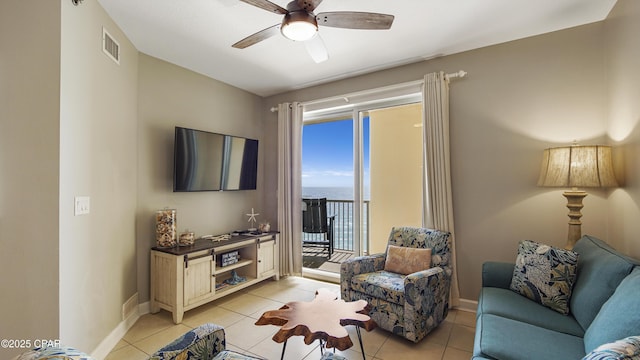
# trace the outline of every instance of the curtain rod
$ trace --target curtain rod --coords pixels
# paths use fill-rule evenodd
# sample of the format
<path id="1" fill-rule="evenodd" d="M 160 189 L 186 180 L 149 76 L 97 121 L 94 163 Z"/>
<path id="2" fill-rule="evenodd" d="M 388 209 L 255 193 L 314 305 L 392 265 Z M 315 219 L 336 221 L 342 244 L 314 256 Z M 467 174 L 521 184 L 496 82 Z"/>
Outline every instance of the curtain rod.
<path id="1" fill-rule="evenodd" d="M 461 78 L 465 77 L 468 73 L 467 72 L 463 70 L 459 70 L 458 72 L 446 74 L 445 76 L 448 78 Z"/>
<path id="2" fill-rule="evenodd" d="M 386 91 L 391 90 L 397 88 L 401 88 L 424 83 L 424 79 L 415 81 L 393 85 L 380 88 L 376 89 L 361 91 L 345 95 L 316 100 L 309 101 L 303 103 L 306 105 L 338 99 L 344 99 L 344 101 L 348 103 L 350 97 L 354 97 L 374 91 Z M 461 78 L 465 77 L 468 73 L 463 70 L 459 70 L 458 72 L 445 74 L 446 79 L 457 78 Z M 275 106 L 270 108 L 270 112 L 277 112 L 279 107 Z"/>

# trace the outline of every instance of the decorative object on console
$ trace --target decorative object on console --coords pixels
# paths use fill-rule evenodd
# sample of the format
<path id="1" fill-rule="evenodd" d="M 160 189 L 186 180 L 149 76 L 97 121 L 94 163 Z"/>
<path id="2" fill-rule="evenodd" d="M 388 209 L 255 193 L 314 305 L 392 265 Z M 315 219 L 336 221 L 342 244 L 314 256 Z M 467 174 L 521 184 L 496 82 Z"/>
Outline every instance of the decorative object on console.
<path id="1" fill-rule="evenodd" d="M 237 270 L 232 270 L 230 278 L 225 280 L 224 282 L 230 285 L 236 285 L 245 281 L 246 281 L 246 278 L 244 277 L 239 276 L 236 271 Z"/>
<path id="2" fill-rule="evenodd" d="M 259 232 L 262 233 L 266 233 L 270 231 L 270 223 L 268 222 L 264 223 L 259 224 L 258 229 Z"/>
<path id="3" fill-rule="evenodd" d="M 240 258 L 239 253 L 237 250 L 226 253 L 220 255 L 220 266 L 223 267 L 234 264 L 238 262 Z"/>
<path id="4" fill-rule="evenodd" d="M 588 195 L 584 190 L 578 190 L 578 187 L 613 187 L 617 186 L 613 170 L 610 146 L 600 145 L 579 146 L 575 143 L 571 146 L 549 148 L 544 150 L 542 163 L 538 186 L 549 187 L 572 187 L 563 193 L 567 200 L 568 215 L 570 219 L 566 249 L 572 249 L 576 242 L 581 236 L 581 219 L 582 215 L 580 211 L 583 207 L 582 200 Z"/>
<path id="5" fill-rule="evenodd" d="M 156 211 L 156 236 L 157 246 L 165 248 L 177 246 L 177 214 L 175 209 L 166 209 Z"/>
<path id="6" fill-rule="evenodd" d="M 250 226 L 249 231 L 256 231 L 255 224 L 257 221 L 256 216 L 260 215 L 259 213 L 255 213 L 254 208 L 251 208 L 251 213 L 245 215 L 249 217 L 247 221 L 251 223 L 251 228 Z"/>
<path id="7" fill-rule="evenodd" d="M 223 235 L 211 236 L 207 239 L 213 240 L 211 241 L 216 242 L 227 240 L 229 240 L 231 236 L 231 234 L 221 234 Z"/>
<path id="8" fill-rule="evenodd" d="M 195 234 L 187 229 L 182 233 L 179 238 L 179 245 L 182 246 L 189 246 L 194 244 L 195 240 Z"/>

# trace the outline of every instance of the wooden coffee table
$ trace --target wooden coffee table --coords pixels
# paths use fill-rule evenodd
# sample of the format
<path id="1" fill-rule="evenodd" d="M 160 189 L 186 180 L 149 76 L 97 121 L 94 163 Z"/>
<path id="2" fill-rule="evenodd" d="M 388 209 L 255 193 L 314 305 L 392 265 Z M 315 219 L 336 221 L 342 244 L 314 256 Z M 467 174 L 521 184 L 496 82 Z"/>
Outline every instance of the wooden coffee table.
<path id="1" fill-rule="evenodd" d="M 314 300 L 307 302 L 296 301 L 288 303 L 278 310 L 266 311 L 255 324 L 258 325 L 274 325 L 281 326 L 280 330 L 273 336 L 273 340 L 278 343 L 284 343 L 281 358 L 283 360 L 287 341 L 290 337 L 295 335 L 304 336 L 304 342 L 308 345 L 316 340 L 320 340 L 322 353 L 324 348 L 336 348 L 342 351 L 350 348 L 353 344 L 345 327 L 347 325 L 355 325 L 363 357 L 365 357 L 360 328 L 370 331 L 378 325 L 368 316 L 370 307 L 365 300 L 349 302 L 339 299 L 337 294 L 327 289 L 318 289 Z"/>

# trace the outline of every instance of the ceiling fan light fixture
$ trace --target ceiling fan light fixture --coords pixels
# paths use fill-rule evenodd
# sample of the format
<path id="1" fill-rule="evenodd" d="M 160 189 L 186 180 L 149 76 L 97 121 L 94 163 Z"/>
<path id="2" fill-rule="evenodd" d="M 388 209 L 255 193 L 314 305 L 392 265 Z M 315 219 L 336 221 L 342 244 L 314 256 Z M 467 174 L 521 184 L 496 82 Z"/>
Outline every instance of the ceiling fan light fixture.
<path id="1" fill-rule="evenodd" d="M 295 41 L 305 41 L 310 39 L 315 36 L 318 30 L 317 22 L 315 16 L 305 11 L 292 11 L 285 15 L 282 23 L 281 30 L 282 34 L 289 39 Z"/>

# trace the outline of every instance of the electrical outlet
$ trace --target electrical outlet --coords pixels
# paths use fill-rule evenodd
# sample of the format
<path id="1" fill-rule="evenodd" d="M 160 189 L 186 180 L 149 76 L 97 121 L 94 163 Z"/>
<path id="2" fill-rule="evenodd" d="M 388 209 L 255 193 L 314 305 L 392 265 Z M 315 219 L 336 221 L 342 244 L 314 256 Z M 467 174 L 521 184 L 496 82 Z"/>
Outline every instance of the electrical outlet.
<path id="1" fill-rule="evenodd" d="M 88 196 L 76 196 L 74 200 L 75 204 L 75 208 L 74 213 L 75 216 L 89 214 L 90 212 L 90 197 Z"/>

